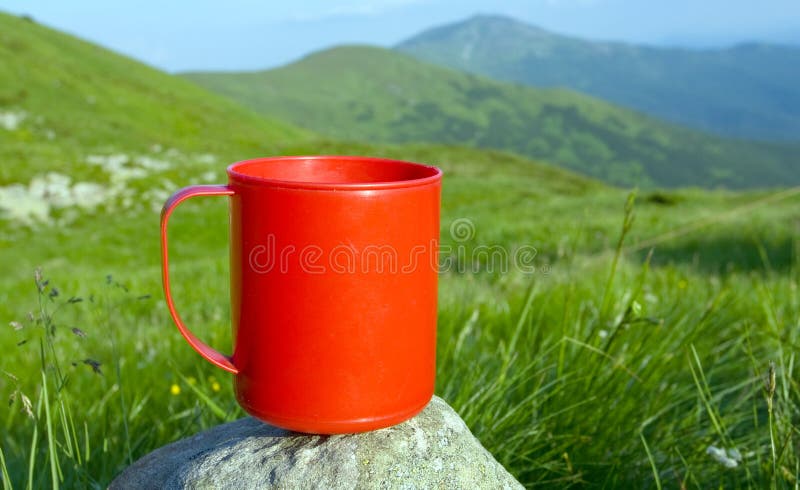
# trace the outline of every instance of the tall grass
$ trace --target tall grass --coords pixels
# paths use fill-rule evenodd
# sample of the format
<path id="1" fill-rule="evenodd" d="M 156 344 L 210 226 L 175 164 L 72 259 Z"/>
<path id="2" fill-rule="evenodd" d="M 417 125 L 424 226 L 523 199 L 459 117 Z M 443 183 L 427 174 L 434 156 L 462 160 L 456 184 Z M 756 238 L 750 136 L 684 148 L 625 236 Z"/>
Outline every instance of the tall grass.
<path id="1" fill-rule="evenodd" d="M 800 345 L 797 254 L 779 266 L 711 273 L 693 261 L 659 262 L 660 248 L 643 257 L 625 247 L 634 227 L 632 199 L 621 213 L 617 213 L 617 238 L 609 251 L 542 256 L 554 262 L 532 274 L 445 273 L 441 276 L 437 392 L 456 408 L 482 443 L 527 487 L 686 488 L 792 488 L 798 483 L 797 420 L 800 410 L 795 353 Z M 82 289 L 80 297 L 71 296 L 37 275 L 10 328 L 13 364 L 5 364 L 1 391 L 13 401 L 1 419 L 0 466 L 4 488 L 75 487 L 102 488 L 129 463 L 157 447 L 242 415 L 225 376 L 195 357 L 170 326 L 160 301 L 143 294 L 157 287 L 152 270 L 121 280 L 95 273 L 98 282 L 72 281 Z M 225 291 L 217 280 L 202 280 L 201 268 L 224 278 L 224 255 L 215 261 L 184 262 L 175 275 L 199 278 L 179 292 L 191 324 L 213 326 L 199 332 L 211 343 L 225 349 L 228 310 L 207 300 Z"/>
<path id="2" fill-rule="evenodd" d="M 135 346 L 130 344 L 131 337 L 126 336 L 124 349 L 120 349 L 118 338 L 120 328 L 130 317 L 133 303 L 149 302 L 149 295 L 135 295 L 109 275 L 100 293 L 85 298 L 74 296 L 64 299 L 61 290 L 55 286 L 37 269 L 34 274 L 35 308 L 23 321 L 12 321 L 11 325 L 19 337 L 16 348 L 27 349 L 38 355 L 38 364 L 17 365 L 16 373 L 4 371 L 5 378 L 13 383 L 0 451 L 0 464 L 4 488 L 103 488 L 115 473 L 133 462 L 135 456 L 152 449 L 159 428 L 153 426 L 153 417 L 159 418 L 158 409 L 149 404 L 152 395 L 144 384 L 123 376 L 125 365 L 136 357 Z M 193 417 L 202 419 L 200 405 L 195 405 L 194 409 L 172 414 L 167 423 L 180 425 L 180 421 Z M 212 407 L 216 405 L 202 386 L 219 385 L 212 379 L 191 388 Z M 86 354 L 90 350 L 99 352 L 110 364 L 111 368 Z M 184 378 L 189 383 L 198 384 L 195 377 Z M 171 432 L 168 438 L 180 437 L 181 433 Z M 223 419 L 229 416 L 218 411 L 215 415 Z M 133 393 L 132 402 L 126 402 L 129 391 Z M 204 420 L 204 427 L 213 424 Z"/>
<path id="3" fill-rule="evenodd" d="M 783 275 L 768 272 L 721 277 L 698 274 L 687 267 L 661 267 L 653 269 L 620 256 L 621 245 L 614 255 L 562 264 L 552 277 L 531 277 L 527 295 L 510 297 L 508 304 L 467 304 L 443 314 L 440 328 L 439 392 L 454 405 L 487 447 L 529 487 L 591 486 L 621 488 L 661 487 L 672 488 L 793 488 L 797 483 L 799 461 L 796 452 L 798 394 L 793 339 L 799 313 L 797 297 L 797 262 Z M 714 458 L 715 448 L 740 458 Z M 624 218 L 623 237 L 631 219 L 629 208 Z"/>

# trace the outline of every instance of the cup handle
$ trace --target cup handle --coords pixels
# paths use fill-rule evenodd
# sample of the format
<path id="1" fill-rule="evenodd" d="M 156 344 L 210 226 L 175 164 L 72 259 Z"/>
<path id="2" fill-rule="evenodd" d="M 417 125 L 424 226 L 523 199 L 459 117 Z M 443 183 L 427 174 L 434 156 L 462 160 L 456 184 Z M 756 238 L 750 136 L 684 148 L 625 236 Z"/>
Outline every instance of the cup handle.
<path id="1" fill-rule="evenodd" d="M 195 185 L 180 189 L 170 196 L 165 203 L 161 213 L 161 235 L 162 277 L 166 301 L 173 320 L 180 332 L 193 349 L 197 351 L 200 355 L 215 365 L 234 374 L 239 372 L 238 368 L 233 364 L 231 357 L 223 354 L 209 346 L 194 335 L 184 324 L 176 310 L 170 291 L 168 250 L 167 231 L 169 218 L 174 209 L 182 202 L 190 197 L 205 196 L 233 195 L 234 191 L 228 185 Z"/>

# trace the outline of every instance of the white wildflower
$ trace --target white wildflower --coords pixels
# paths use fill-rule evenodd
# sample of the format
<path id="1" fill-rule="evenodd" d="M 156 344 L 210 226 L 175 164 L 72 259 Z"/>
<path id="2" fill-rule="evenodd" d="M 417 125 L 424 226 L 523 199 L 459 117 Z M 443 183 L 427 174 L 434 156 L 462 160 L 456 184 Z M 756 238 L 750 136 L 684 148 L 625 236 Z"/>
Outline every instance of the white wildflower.
<path id="1" fill-rule="evenodd" d="M 719 448 L 713 445 L 711 445 L 707 448 L 706 453 L 719 463 L 728 468 L 736 468 L 741 460 L 742 458 L 740 452 L 735 449 L 726 450 L 723 448 Z"/>
<path id="2" fill-rule="evenodd" d="M 99 184 L 91 182 L 77 182 L 72 188 L 72 204 L 80 208 L 87 209 L 93 209 L 103 203 L 109 196 L 105 187 Z"/>
<path id="3" fill-rule="evenodd" d="M 0 211 L 3 211 L 4 217 L 24 224 L 31 224 L 48 220 L 50 208 L 49 203 L 30 193 L 27 186 L 20 184 L 14 184 L 4 187 L 0 187 Z"/>
<path id="4" fill-rule="evenodd" d="M 16 130 L 22 122 L 27 116 L 27 113 L 23 111 L 7 111 L 5 112 L 0 112 L 0 127 L 10 131 Z"/>
<path id="5" fill-rule="evenodd" d="M 120 153 L 119 154 L 103 155 L 90 155 L 86 157 L 87 163 L 101 167 L 109 173 L 112 174 L 123 169 L 130 160 L 130 156 Z"/>
<path id="6" fill-rule="evenodd" d="M 217 158 L 215 155 L 211 154 L 200 154 L 195 156 L 194 155 L 193 159 L 202 164 L 213 164 L 217 162 Z"/>
<path id="7" fill-rule="evenodd" d="M 43 175 L 38 175 L 33 178 L 29 184 L 29 194 L 35 198 L 45 201 L 52 207 L 65 207 L 69 206 L 71 201 L 70 190 L 71 179 L 69 176 L 55 172 L 49 172 Z"/>
<path id="8" fill-rule="evenodd" d="M 148 156 L 139 156 L 135 158 L 135 163 L 141 167 L 148 170 L 153 170 L 157 171 L 169 169 L 171 167 L 171 163 L 168 161 Z"/>
<path id="9" fill-rule="evenodd" d="M 144 178 L 148 175 L 146 170 L 135 167 L 124 167 L 110 174 L 109 178 L 113 186 L 121 188 L 124 188 L 126 183 L 131 180 Z"/>
<path id="10" fill-rule="evenodd" d="M 153 189 L 145 194 L 144 199 L 150 202 L 150 207 L 152 211 L 156 213 L 160 213 L 163 206 L 165 202 L 169 197 L 171 195 L 171 191 L 164 189 Z"/>

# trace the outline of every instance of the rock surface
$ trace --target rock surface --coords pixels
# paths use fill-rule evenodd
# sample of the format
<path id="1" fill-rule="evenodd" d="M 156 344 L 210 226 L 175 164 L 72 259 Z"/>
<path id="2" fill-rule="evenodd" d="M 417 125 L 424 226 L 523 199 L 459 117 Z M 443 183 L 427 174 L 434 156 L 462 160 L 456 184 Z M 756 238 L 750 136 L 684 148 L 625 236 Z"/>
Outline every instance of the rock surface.
<path id="1" fill-rule="evenodd" d="M 517 489 L 522 487 L 491 455 L 471 433 L 457 413 L 442 399 L 435 397 L 419 415 L 397 426 L 360 434 L 328 436 L 301 434 L 280 429 L 251 418 L 240 419 L 163 447 L 143 457 L 119 475 L 110 485 L 110 489 L 168 489 L 203 488 L 352 489 L 370 488 L 391 489 Z"/>

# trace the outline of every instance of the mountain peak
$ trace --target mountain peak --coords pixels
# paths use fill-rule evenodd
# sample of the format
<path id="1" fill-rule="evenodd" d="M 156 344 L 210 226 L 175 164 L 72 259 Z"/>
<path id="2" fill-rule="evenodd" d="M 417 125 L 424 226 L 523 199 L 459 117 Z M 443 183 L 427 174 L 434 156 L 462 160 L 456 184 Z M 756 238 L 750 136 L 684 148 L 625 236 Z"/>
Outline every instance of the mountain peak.
<path id="1" fill-rule="evenodd" d="M 490 39 L 494 41 L 506 39 L 524 39 L 531 42 L 538 42 L 559 36 L 541 28 L 504 15 L 479 13 L 463 20 L 429 29 L 402 42 L 397 47 L 401 49 L 415 45 L 446 41 L 457 42 L 462 42 L 466 39 L 476 41 Z"/>
<path id="2" fill-rule="evenodd" d="M 501 80 L 541 87 L 564 87 L 583 92 L 672 122 L 731 136 L 757 139 L 797 141 L 800 128 L 800 73 L 795 68 L 800 61 L 800 48 L 752 42 L 725 49 L 689 49 L 639 45 L 622 42 L 588 40 L 550 32 L 508 17 L 480 14 L 460 22 L 427 30 L 397 46 L 398 50 L 425 61 Z"/>
<path id="3" fill-rule="evenodd" d="M 545 29 L 532 24 L 527 23 L 515 18 L 509 16 L 498 14 L 478 13 L 462 21 L 451 24 L 452 27 L 459 26 L 475 25 L 508 27 L 510 26 L 534 31 L 547 32 Z"/>

